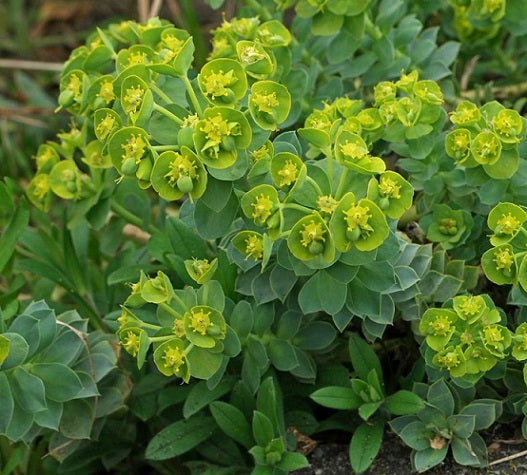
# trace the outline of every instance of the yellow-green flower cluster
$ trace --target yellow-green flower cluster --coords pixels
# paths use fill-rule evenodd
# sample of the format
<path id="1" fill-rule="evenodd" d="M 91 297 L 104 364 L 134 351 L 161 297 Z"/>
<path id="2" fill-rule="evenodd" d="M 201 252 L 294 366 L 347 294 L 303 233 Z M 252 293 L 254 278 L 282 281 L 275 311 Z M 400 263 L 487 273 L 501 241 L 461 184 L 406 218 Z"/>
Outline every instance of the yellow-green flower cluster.
<path id="1" fill-rule="evenodd" d="M 419 323 L 419 331 L 425 338 L 428 349 L 426 353 L 426 359 L 429 364 L 447 370 L 453 378 L 477 378 L 494 367 L 497 362 L 506 357 L 513 338 L 508 328 L 501 324 L 502 317 L 489 296 L 485 295 L 454 296 L 451 307 L 437 308 L 429 308 L 423 315 Z M 521 329 L 517 338 L 519 349 L 523 343 Z"/>
<path id="2" fill-rule="evenodd" d="M 462 101 L 451 114 L 450 119 L 455 126 L 452 131 L 447 134 L 445 141 L 445 147 L 447 155 L 454 159 L 457 164 L 466 168 L 473 168 L 481 166 L 490 177 L 498 179 L 508 179 L 518 170 L 519 158 L 518 147 L 526 132 L 523 118 L 514 110 L 505 108 L 495 101 L 486 104 L 480 108 L 470 101 Z"/>
<path id="3" fill-rule="evenodd" d="M 191 376 L 201 377 L 208 372 L 212 374 L 221 362 L 223 346 L 222 342 L 225 338 L 227 330 L 226 323 L 220 309 L 207 305 L 205 296 L 199 297 L 195 291 L 174 291 L 168 277 L 159 271 L 156 277 L 150 279 L 142 272 L 138 282 L 131 285 L 131 294 L 124 303 L 122 315 L 118 318 L 120 342 L 124 349 L 136 359 L 139 367 L 143 364 L 149 348 L 153 345 L 154 361 L 160 372 L 167 376 L 175 375 L 187 382 Z M 210 262 L 206 259 L 194 259 L 185 264 L 193 278 L 207 286 L 213 273 L 217 266 L 217 261 Z M 152 303 L 158 306 L 155 317 L 146 318 L 133 309 Z M 205 364 L 213 365 L 209 368 L 193 367 L 190 361 L 208 351 L 217 356 L 209 356 Z"/>

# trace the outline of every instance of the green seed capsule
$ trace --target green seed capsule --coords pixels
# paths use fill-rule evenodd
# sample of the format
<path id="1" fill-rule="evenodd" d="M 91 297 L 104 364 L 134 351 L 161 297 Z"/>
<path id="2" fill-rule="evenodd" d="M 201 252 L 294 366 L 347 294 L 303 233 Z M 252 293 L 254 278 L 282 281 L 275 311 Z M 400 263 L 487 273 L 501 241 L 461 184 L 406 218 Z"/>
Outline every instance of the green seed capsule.
<path id="1" fill-rule="evenodd" d="M 278 227 L 280 223 L 280 218 L 279 213 L 276 212 L 270 216 L 266 221 L 266 226 L 267 224 L 268 229 L 273 229 Z"/>
<path id="2" fill-rule="evenodd" d="M 357 226 L 351 231 L 347 230 L 346 233 L 346 237 L 348 240 L 353 242 L 358 240 L 361 236 L 361 231 L 359 226 Z"/>
<path id="3" fill-rule="evenodd" d="M 217 98 L 218 101 L 223 103 L 226 104 L 231 104 L 236 101 L 235 100 L 235 95 L 232 89 L 228 88 L 225 88 L 226 94 Z"/>
<path id="4" fill-rule="evenodd" d="M 321 254 L 324 250 L 324 246 L 323 242 L 319 241 L 314 241 L 310 243 L 308 248 L 310 253 L 313 255 L 317 255 Z"/>
<path id="5" fill-rule="evenodd" d="M 381 197 L 378 203 L 380 208 L 383 210 L 387 209 L 389 206 L 390 205 L 389 198 L 385 197 L 382 198 Z"/>
<path id="6" fill-rule="evenodd" d="M 124 176 L 134 176 L 138 168 L 138 165 L 133 157 L 128 157 L 122 162 L 121 166 L 121 170 Z"/>
<path id="7" fill-rule="evenodd" d="M 193 191 L 194 185 L 191 178 L 190 177 L 185 175 L 186 176 L 182 176 L 177 180 L 176 184 L 178 189 L 183 193 L 189 193 Z"/>
<path id="8" fill-rule="evenodd" d="M 77 186 L 75 181 L 70 181 L 66 183 L 66 188 L 69 192 L 74 193 L 77 191 Z"/>
<path id="9" fill-rule="evenodd" d="M 59 96 L 58 101 L 59 104 L 64 107 L 68 107 L 72 105 L 74 102 L 74 95 L 72 91 L 68 89 L 63 91 L 62 91 Z"/>
<path id="10" fill-rule="evenodd" d="M 276 122 L 276 111 L 272 109 L 272 113 L 265 112 L 263 111 L 259 113 L 259 117 L 262 121 L 267 123 L 270 124 L 275 124 Z"/>

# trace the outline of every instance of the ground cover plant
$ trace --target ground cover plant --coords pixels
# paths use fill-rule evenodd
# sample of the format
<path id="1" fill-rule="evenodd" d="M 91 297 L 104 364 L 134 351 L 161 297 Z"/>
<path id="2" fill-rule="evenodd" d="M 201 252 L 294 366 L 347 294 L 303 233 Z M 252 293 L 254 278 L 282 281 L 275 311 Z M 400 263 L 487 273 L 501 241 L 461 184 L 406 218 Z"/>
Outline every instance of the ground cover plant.
<path id="1" fill-rule="evenodd" d="M 35 148 L 28 181 L 18 180 L 12 165 L 0 185 L 0 289 L 0 465 L 3 473 L 136 473 L 283 474 L 305 467 L 315 438 L 348 441 L 351 466 L 359 474 L 375 459 L 388 429 L 412 449 L 411 466 L 421 473 L 452 456 L 457 464 L 483 468 L 488 462 L 483 432 L 497 422 L 518 424 L 527 439 L 527 270 L 526 119 L 522 116 L 527 25 L 527 6 L 520 0 L 448 1 L 433 9 L 412 1 L 296 0 L 255 2 L 246 0 L 212 29 L 208 57 L 195 53 L 203 38 L 156 16 L 144 22 L 128 20 L 98 28 L 70 56 L 61 70 L 57 110 L 70 114 L 61 131 Z M 209 1 L 211 7 L 222 9 L 223 1 Z"/>

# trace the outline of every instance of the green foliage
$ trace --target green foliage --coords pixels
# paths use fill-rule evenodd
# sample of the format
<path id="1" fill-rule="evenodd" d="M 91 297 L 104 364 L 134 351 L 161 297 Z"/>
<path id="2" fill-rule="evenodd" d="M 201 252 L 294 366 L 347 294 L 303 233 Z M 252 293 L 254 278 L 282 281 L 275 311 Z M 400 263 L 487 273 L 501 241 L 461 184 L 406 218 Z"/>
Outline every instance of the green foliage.
<path id="1" fill-rule="evenodd" d="M 417 2 L 387 1 L 246 0 L 239 13 L 213 29 L 210 56 L 202 62 L 198 37 L 157 17 L 143 24 L 126 21 L 99 29 L 70 54 L 60 77 L 58 104 L 73 117 L 68 128 L 35 149 L 35 173 L 24 188 L 8 177 L 0 185 L 0 310 L 0 461 L 9 468 L 20 466 L 24 450 L 49 451 L 62 465 L 50 465 L 49 473 L 110 470 L 122 463 L 141 470 L 163 472 L 284 474 L 306 466 L 304 440 L 324 438 L 324 431 L 346 431 L 352 468 L 358 474 L 368 469 L 377 455 L 388 424 L 412 450 L 412 468 L 422 472 L 440 463 L 450 452 L 459 465 L 485 466 L 487 449 L 479 433 L 498 421 L 527 420 L 526 375 L 527 345 L 526 172 L 524 104 L 494 101 L 490 90 L 463 91 L 470 77 L 482 78 L 467 42 L 477 41 L 486 52 L 500 44 L 522 45 L 523 29 L 514 16 L 523 10 L 517 1 L 445 1 L 435 10 Z M 45 298 L 58 314 L 42 302 L 26 303 L 23 293 Z M 515 59 L 516 74 L 527 67 Z"/>

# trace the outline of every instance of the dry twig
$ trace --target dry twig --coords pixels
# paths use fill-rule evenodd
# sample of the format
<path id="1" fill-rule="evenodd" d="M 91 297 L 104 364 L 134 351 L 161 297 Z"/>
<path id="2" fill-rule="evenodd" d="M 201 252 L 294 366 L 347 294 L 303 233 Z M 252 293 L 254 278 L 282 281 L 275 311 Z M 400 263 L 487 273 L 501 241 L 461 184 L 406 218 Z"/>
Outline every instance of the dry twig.
<path id="1" fill-rule="evenodd" d="M 0 59 L 0 68 L 12 69 L 16 69 L 37 70 L 44 71 L 61 72 L 63 65 L 63 63 L 46 62 L 12 59 Z"/>
<path id="2" fill-rule="evenodd" d="M 508 461 L 527 455 L 527 450 L 526 450 L 510 455 L 500 459 L 493 461 L 489 463 L 489 466 L 495 465 Z"/>

